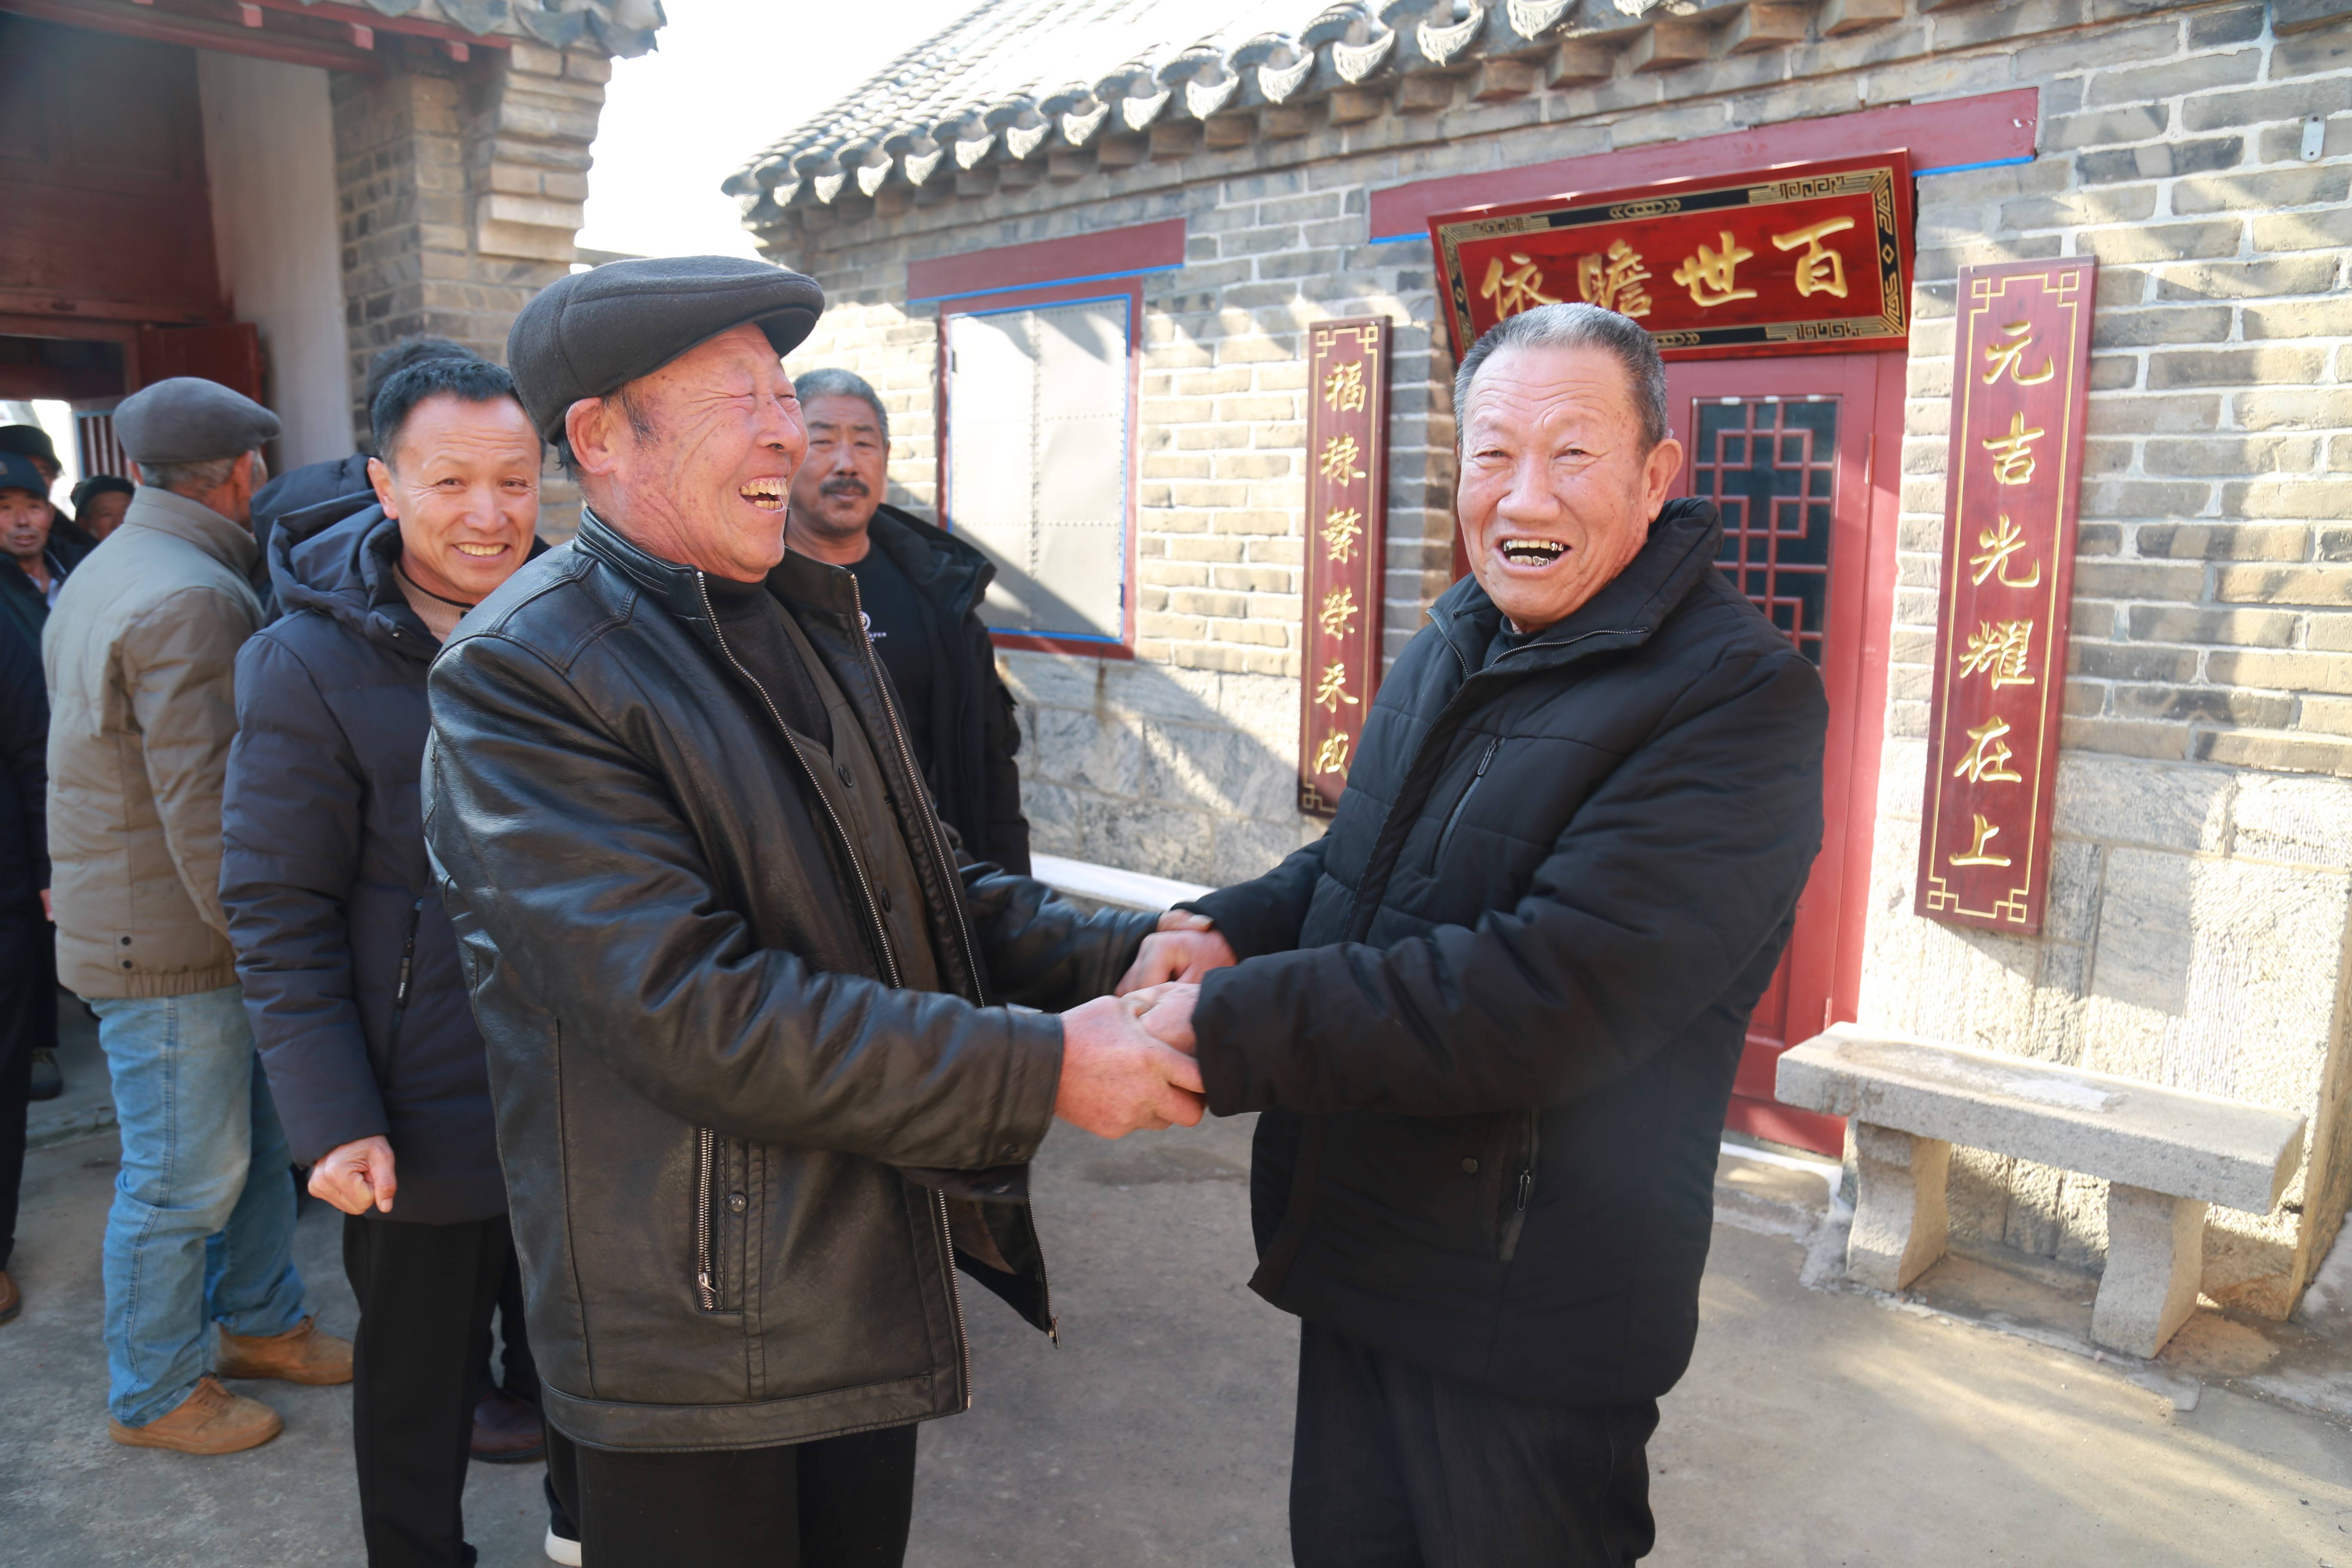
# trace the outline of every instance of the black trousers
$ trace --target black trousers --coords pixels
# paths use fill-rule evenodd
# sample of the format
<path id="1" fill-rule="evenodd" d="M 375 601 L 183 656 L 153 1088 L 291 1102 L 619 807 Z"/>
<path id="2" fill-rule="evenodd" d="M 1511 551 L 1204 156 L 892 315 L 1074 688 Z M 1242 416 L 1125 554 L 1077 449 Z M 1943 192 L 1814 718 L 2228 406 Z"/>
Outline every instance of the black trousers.
<path id="1" fill-rule="evenodd" d="M 1303 1326 L 1291 1493 L 1292 1552 L 1298 1568 L 1617 1568 L 1646 1554 L 1654 1541 L 1644 1447 L 1659 1419 L 1655 1401 L 1603 1410 L 1524 1405 L 1417 1367 L 1308 1322 Z"/>
<path id="2" fill-rule="evenodd" d="M 903 1563 L 910 1524 L 917 1445 L 916 1426 L 908 1425 L 800 1444 L 751 1449 L 671 1452 L 591 1448 L 549 1428 L 550 1479 L 561 1505 L 579 1525 L 585 1568 L 897 1568 Z"/>
<path id="3" fill-rule="evenodd" d="M 13 1253 L 26 1141 L 32 1051 L 58 1043 L 58 996 L 55 963 L 54 929 L 43 917 L 37 897 L 16 907 L 0 909 L 0 1269 L 7 1268 Z"/>
<path id="4" fill-rule="evenodd" d="M 354 1342 L 352 1418 L 362 1526 L 370 1568 L 462 1568 L 475 1558 L 463 1538 L 462 1502 L 478 1376 L 488 1352 L 490 1321 L 513 1250 L 509 1220 L 502 1216 L 446 1226 L 345 1217 L 343 1259 L 361 1314 Z"/>

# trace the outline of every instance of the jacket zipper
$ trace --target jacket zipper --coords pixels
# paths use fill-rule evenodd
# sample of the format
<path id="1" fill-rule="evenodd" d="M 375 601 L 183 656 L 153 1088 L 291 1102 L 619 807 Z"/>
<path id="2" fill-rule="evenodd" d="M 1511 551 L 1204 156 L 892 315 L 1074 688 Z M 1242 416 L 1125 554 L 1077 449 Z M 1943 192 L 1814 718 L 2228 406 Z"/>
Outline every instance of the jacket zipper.
<path id="1" fill-rule="evenodd" d="M 1432 862 L 1433 870 L 1441 861 L 1469 802 L 1495 758 L 1500 745 L 1501 735 L 1492 737 L 1484 752 L 1471 779 L 1449 813 L 1443 828 Z"/>
<path id="2" fill-rule="evenodd" d="M 1531 1109 L 1526 1111 L 1528 1142 L 1526 1161 L 1517 1177 L 1515 1208 L 1506 1225 L 1500 1253 L 1500 1260 L 1507 1264 L 1513 1260 L 1534 1189 L 1540 1145 L 1540 1110 Z"/>
<path id="3" fill-rule="evenodd" d="M 421 895 L 414 901 L 406 928 L 386 1043 L 388 1048 L 396 1039 L 411 994 L 414 956 L 425 898 Z"/>
<path id="4" fill-rule="evenodd" d="M 701 1308 L 706 1311 L 716 1311 L 718 1303 L 714 1281 L 710 1214 L 715 1160 L 715 1132 L 709 1128 L 698 1128 L 698 1161 L 696 1231 L 697 1244 L 697 1283 Z"/>
<path id="5" fill-rule="evenodd" d="M 919 794 L 908 814 L 925 821 L 925 836 L 939 864 L 975 997 L 980 1005 L 987 1005 L 984 983 L 964 913 L 959 876 L 938 824 L 938 816 L 919 796 L 924 782 L 897 714 L 887 681 L 868 638 L 863 639 L 864 659 L 906 772 Z M 933 1188 L 936 1231 L 953 1310 L 963 1407 L 969 1410 L 972 1400 L 969 1348 L 960 1282 L 954 1261 L 950 1225 L 944 1194 Z M 858 581 L 852 575 L 853 608 L 865 625 Z M 1050 1317 L 1050 1281 L 1045 1279 L 1040 1248 L 1040 1269 Z"/>
<path id="6" fill-rule="evenodd" d="M 790 752 L 803 768 L 853 867 L 891 988 L 901 988 L 902 981 L 867 875 L 851 838 L 770 696 L 757 679 L 740 663 L 726 642 L 709 595 L 704 573 L 696 571 L 697 586 L 714 639 L 732 668 L 758 693 Z M 697 1286 L 705 1310 L 716 1310 L 710 1242 L 709 1200 L 712 1188 L 716 1139 L 712 1129 L 698 1127 Z M 959 1301 L 959 1336 L 961 1347 L 961 1310 Z"/>

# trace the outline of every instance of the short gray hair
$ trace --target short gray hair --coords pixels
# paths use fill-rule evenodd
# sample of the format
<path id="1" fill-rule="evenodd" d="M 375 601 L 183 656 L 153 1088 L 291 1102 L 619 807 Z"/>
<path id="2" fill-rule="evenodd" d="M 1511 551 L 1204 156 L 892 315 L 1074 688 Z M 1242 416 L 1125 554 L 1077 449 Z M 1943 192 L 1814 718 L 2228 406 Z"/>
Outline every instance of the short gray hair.
<path id="1" fill-rule="evenodd" d="M 795 393 L 803 403 L 818 396 L 849 396 L 864 401 L 875 412 L 886 448 L 889 439 L 888 416 L 876 390 L 863 378 L 845 369 L 827 367 L 813 370 L 793 377 Z"/>
<path id="2" fill-rule="evenodd" d="M 1457 368 L 1454 388 L 1458 454 L 1471 392 L 1478 372 L 1495 354 L 1512 348 L 1599 348 L 1615 356 L 1626 374 L 1629 395 L 1639 420 L 1644 452 L 1668 437 L 1669 423 L 1665 370 L 1654 339 L 1636 321 L 1620 313 L 1581 302 L 1546 304 L 1504 319 L 1476 341 Z"/>
<path id="3" fill-rule="evenodd" d="M 184 462 L 137 465 L 141 480 L 150 486 L 184 495 L 205 494 L 226 483 L 236 464 L 244 454 L 228 457 Z"/>

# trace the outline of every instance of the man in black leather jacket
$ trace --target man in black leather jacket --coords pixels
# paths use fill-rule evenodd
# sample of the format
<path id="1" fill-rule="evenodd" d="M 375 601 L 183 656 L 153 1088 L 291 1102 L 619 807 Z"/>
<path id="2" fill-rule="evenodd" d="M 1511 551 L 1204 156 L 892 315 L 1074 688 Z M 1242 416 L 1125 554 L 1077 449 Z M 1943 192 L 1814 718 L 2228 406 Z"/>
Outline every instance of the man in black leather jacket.
<path id="1" fill-rule="evenodd" d="M 1668 431 L 1664 368 L 1646 333 L 1624 317 L 1582 304 L 1545 306 L 1496 326 L 1464 357 L 1455 389 L 1463 447 L 1458 512 L 1475 575 L 1444 594 L 1377 693 L 1330 832 L 1265 876 L 1199 900 L 1213 929 L 1154 935 L 1128 984 L 1174 979 L 1144 1025 L 1197 1051 L 1213 1110 L 1258 1111 L 1252 1178 L 1259 1294 L 1304 1320 L 1291 1502 L 1293 1549 L 1300 1567 L 1598 1568 L 1633 1562 L 1652 1544 L 1644 1446 L 1694 1345 L 1720 1131 L 1750 1013 L 1772 977 L 1821 837 L 1825 696 L 1811 664 L 1715 566 L 1722 531 L 1711 504 L 1666 499 L 1682 455 Z"/>
<path id="2" fill-rule="evenodd" d="M 1198 1120 L 1197 1071 L 1105 994 L 1139 948 L 1150 917 L 1081 914 L 1034 881 L 958 860 L 927 795 L 859 618 L 854 577 L 783 549 L 784 497 L 807 440 L 779 357 L 805 337 L 824 302 L 813 281 L 758 262 L 692 258 L 613 263 L 551 284 L 516 320 L 508 355 L 530 416 L 578 479 L 587 503 L 577 540 L 533 562 L 468 615 L 432 667 L 425 825 L 483 1034 L 557 1484 L 592 1563 L 895 1563 L 902 1556 L 912 1495 L 913 1423 L 965 1408 L 971 1393 L 957 1268 L 990 1286 L 1043 1331 L 1054 1325 L 1024 1171 L 1055 1114 L 1101 1134 Z M 1003 1006 L 1073 1007 L 1058 1019 Z"/>

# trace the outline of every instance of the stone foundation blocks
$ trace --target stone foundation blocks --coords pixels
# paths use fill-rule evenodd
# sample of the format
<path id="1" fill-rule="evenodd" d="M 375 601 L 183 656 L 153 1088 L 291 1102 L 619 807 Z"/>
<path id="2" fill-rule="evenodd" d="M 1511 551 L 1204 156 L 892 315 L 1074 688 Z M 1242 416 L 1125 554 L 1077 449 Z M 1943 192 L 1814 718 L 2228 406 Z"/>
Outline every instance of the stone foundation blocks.
<path id="1" fill-rule="evenodd" d="M 1853 1129 L 1858 1176 L 1857 1201 L 1848 1253 L 1848 1277 L 1868 1287 L 1891 1292 L 1902 1289 L 1946 1253 L 1948 1241 L 1947 1186 L 1952 1146 L 1946 1141 L 1916 1137 L 1893 1129 L 1857 1123 Z"/>

